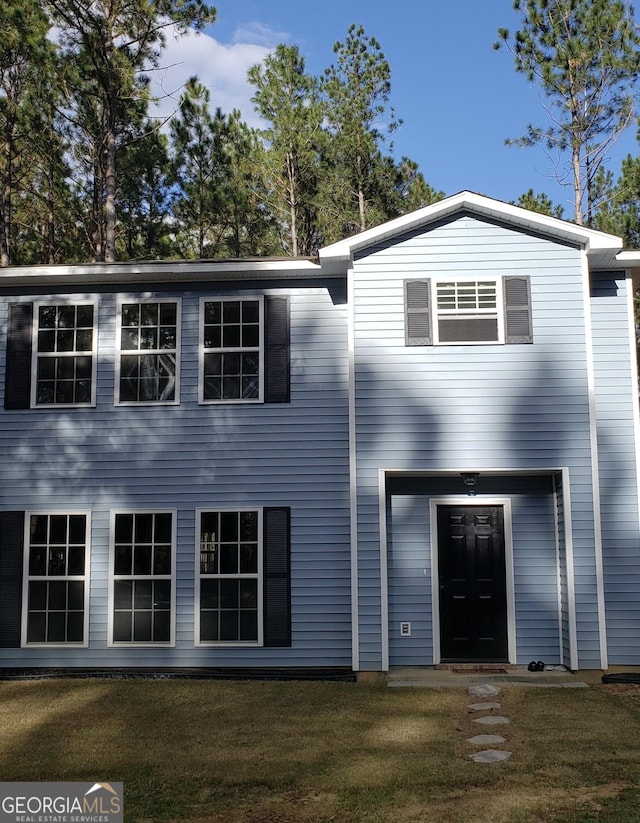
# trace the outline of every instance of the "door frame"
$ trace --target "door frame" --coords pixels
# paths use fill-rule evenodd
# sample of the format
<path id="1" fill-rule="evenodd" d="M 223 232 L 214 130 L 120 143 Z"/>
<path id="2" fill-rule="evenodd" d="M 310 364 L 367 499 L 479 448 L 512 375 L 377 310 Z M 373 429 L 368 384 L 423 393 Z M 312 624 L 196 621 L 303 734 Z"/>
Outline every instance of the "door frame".
<path id="1" fill-rule="evenodd" d="M 437 510 L 439 506 L 499 506 L 503 507 L 505 555 L 506 594 L 507 606 L 507 662 L 515 665 L 516 657 L 515 589 L 511 497 L 457 496 L 433 497 L 429 500 L 430 514 L 430 542 L 431 564 L 433 654 L 434 665 L 441 663 L 440 632 L 440 602 L 439 587 Z"/>

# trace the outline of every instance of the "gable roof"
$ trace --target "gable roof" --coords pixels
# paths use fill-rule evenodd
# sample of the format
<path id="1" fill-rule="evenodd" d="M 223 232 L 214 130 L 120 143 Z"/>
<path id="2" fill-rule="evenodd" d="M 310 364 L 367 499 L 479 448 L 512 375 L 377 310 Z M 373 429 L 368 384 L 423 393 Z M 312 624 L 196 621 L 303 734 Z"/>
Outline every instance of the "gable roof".
<path id="1" fill-rule="evenodd" d="M 354 253 L 421 228 L 426 228 L 432 223 L 462 212 L 469 213 L 508 224 L 520 229 L 537 233 L 559 241 L 571 243 L 585 249 L 590 259 L 600 267 L 605 264 L 618 268 L 615 264 L 616 255 L 622 248 L 621 238 L 560 219 L 541 214 L 468 191 L 463 191 L 455 195 L 321 249 L 319 255 L 323 270 L 331 271 L 348 268 Z"/>

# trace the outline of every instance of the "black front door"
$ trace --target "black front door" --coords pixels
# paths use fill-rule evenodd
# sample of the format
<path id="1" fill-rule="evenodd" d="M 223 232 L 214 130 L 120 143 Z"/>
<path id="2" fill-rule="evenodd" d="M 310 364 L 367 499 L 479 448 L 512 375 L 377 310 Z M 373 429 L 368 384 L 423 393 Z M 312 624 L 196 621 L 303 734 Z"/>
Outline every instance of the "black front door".
<path id="1" fill-rule="evenodd" d="M 506 662 L 508 658 L 506 578 L 503 506 L 474 505 L 438 506 L 438 558 L 441 658 L 443 662 Z"/>

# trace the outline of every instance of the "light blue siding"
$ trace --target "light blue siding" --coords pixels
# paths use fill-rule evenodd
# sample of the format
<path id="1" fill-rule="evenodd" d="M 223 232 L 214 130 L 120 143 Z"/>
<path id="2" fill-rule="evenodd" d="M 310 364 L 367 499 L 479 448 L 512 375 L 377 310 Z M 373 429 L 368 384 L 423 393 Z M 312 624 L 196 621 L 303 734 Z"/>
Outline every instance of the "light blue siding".
<path id="1" fill-rule="evenodd" d="M 628 323 L 627 290 L 631 285 L 620 272 L 601 272 L 592 276 L 591 300 L 594 344 L 597 426 L 607 630 L 609 660 L 611 664 L 640 665 L 640 532 L 639 528 L 636 455 L 634 448 L 634 406 L 638 403 L 637 376 L 633 373 L 629 337 L 621 333 L 612 340 L 611 329 L 624 330 Z"/>
<path id="2" fill-rule="evenodd" d="M 389 662 L 391 666 L 416 666 L 433 664 L 433 648 L 431 551 L 429 528 L 429 500 L 425 495 L 397 493 L 390 496 L 387 515 L 389 523 L 387 552 L 389 601 Z M 400 622 L 409 622 L 411 626 L 411 636 L 401 636 Z"/>
<path id="3" fill-rule="evenodd" d="M 179 406 L 118 407 L 114 405 L 116 304 L 119 296 L 140 297 L 140 292 L 89 294 L 87 298 L 99 300 L 99 354 L 96 408 L 1 411 L 0 507 L 5 510 L 89 508 L 92 513 L 90 626 L 89 649 L 0 649 L 0 664 L 7 666 L 210 666 L 351 667 L 351 649 L 346 307 L 333 302 L 328 288 L 302 285 L 288 289 L 252 288 L 249 292 L 225 288 L 222 294 L 291 294 L 291 403 L 198 406 L 198 348 L 199 298 L 222 293 L 214 285 L 185 291 L 144 291 L 144 297 L 178 296 L 182 297 L 181 386 Z M 195 510 L 200 507 L 242 507 L 291 506 L 291 574 L 292 648 L 194 648 Z M 177 513 L 176 648 L 111 648 L 107 647 L 109 512 L 120 509 L 174 509 Z M 0 301 L 0 323 L 6 331 L 8 298 Z M 0 384 L 4 377 L 5 351 L 0 352 Z M 61 297 L 73 302 L 74 294 Z"/>
<path id="4" fill-rule="evenodd" d="M 361 594 L 372 588 L 379 575 L 378 474 L 380 469 L 422 472 L 467 468 L 503 471 L 570 467 L 578 622 L 581 627 L 580 666 L 599 666 L 599 632 L 597 611 L 590 439 L 589 395 L 582 253 L 578 249 L 469 216 L 460 216 L 360 253 L 354 262 L 353 281 L 355 364 L 359 577 Z M 479 345 L 405 346 L 403 291 L 404 278 L 473 275 L 527 274 L 532 281 L 533 345 Z M 360 600 L 361 668 L 381 668 L 381 641 L 378 605 L 373 596 Z M 517 606 L 519 654 L 533 653 L 532 622 L 526 619 L 530 605 L 523 599 Z M 554 648 L 546 647 L 551 660 L 559 655 L 559 639 L 556 631 Z M 549 615 L 557 606 L 557 587 L 554 603 L 547 589 Z"/>

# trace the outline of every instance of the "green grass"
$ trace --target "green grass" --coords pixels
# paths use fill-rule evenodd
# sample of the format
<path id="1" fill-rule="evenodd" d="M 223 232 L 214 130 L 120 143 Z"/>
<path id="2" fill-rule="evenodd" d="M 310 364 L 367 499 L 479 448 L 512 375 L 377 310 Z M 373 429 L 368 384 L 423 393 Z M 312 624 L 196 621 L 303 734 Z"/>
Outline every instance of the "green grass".
<path id="1" fill-rule="evenodd" d="M 187 821 L 215 823 L 435 823 L 524 823 L 532 820 L 556 823 L 636 823 L 640 817 L 640 692 L 635 688 L 599 687 L 586 690 L 505 688 L 499 698 L 511 724 L 499 728 L 514 756 L 508 762 L 485 765 L 471 762 L 468 737 L 491 730 L 474 725 L 466 690 L 389 689 L 342 683 L 290 683 L 157 680 L 89 680 L 0 682 L 0 774 L 3 781 L 24 780 L 123 781 L 125 792 L 125 821 Z"/>

